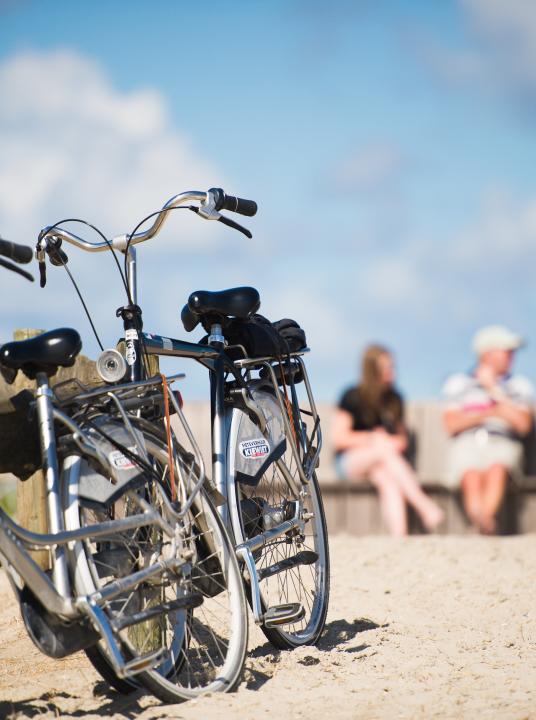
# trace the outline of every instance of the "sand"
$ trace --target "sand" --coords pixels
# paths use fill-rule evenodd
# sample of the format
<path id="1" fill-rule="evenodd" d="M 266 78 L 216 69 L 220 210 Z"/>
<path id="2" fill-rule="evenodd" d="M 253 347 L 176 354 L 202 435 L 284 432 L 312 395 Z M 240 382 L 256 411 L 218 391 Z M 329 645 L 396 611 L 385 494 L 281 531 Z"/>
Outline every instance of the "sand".
<path id="1" fill-rule="evenodd" d="M 384 537 L 364 538 L 334 537 L 331 541 L 332 567 L 332 595 L 326 631 L 318 648 L 305 648 L 290 652 L 274 651 L 257 628 L 251 628 L 249 656 L 243 683 L 236 693 L 214 696 L 166 707 L 149 695 L 124 698 L 107 688 L 82 654 L 57 662 L 42 656 L 26 635 L 5 577 L 0 572 L 0 718 L 84 717 L 217 719 L 301 718 L 305 720 L 395 718 L 514 718 L 536 718 L 536 536 L 527 535 L 508 538 L 452 537 L 412 537 L 402 541 Z"/>

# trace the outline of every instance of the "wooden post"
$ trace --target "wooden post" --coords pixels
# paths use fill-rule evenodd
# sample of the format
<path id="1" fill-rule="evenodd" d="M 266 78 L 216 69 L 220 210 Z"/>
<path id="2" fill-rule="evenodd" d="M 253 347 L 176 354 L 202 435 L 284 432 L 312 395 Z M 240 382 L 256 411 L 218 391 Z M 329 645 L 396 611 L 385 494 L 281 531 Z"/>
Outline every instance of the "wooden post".
<path id="1" fill-rule="evenodd" d="M 46 533 L 48 528 L 45 479 L 43 470 L 39 470 L 24 482 L 20 481 L 17 484 L 17 505 L 16 514 L 18 523 L 31 531 L 39 533 Z M 31 553 L 34 560 L 45 570 L 50 569 L 50 558 L 48 550 L 39 550 Z M 44 330 L 26 329 L 19 329 L 14 331 L 14 340 L 18 341 L 27 339 L 41 334 Z M 20 372 L 14 385 L 14 393 L 32 385 Z"/>
<path id="2" fill-rule="evenodd" d="M 45 478 L 43 472 L 39 470 L 26 480 L 17 482 L 17 506 L 16 515 L 18 523 L 29 530 L 40 533 L 48 533 L 48 525 Z M 97 374 L 95 362 L 80 354 L 71 368 L 60 368 L 56 374 L 49 379 L 52 385 L 75 378 L 85 385 L 91 387 L 104 384 L 102 380 Z M 20 371 L 12 387 L 14 395 L 24 389 L 35 390 L 35 381 L 27 379 Z M 30 329 L 16 329 L 14 333 L 14 340 L 18 341 L 27 339 L 42 334 L 44 330 Z M 46 570 L 50 567 L 49 551 L 32 551 L 33 558 Z M 157 374 L 159 370 L 158 356 L 149 356 L 149 375 Z"/>
<path id="3" fill-rule="evenodd" d="M 16 515 L 18 523 L 33 532 L 48 533 L 48 518 L 46 496 L 46 487 L 44 474 L 40 469 L 26 480 L 17 482 L 17 506 Z M 83 355 L 79 355 L 71 368 L 60 368 L 56 374 L 50 378 L 51 385 L 74 378 L 78 379 L 86 385 L 91 386 L 103 384 L 96 371 L 95 363 Z M 27 379 L 20 371 L 13 385 L 13 395 L 24 389 L 35 390 L 35 381 Z M 48 549 L 43 551 L 32 551 L 32 556 L 43 569 L 50 569 L 50 561 Z M 19 329 L 14 331 L 14 339 L 18 341 L 34 337 L 44 332 L 43 330 L 29 329 Z"/>

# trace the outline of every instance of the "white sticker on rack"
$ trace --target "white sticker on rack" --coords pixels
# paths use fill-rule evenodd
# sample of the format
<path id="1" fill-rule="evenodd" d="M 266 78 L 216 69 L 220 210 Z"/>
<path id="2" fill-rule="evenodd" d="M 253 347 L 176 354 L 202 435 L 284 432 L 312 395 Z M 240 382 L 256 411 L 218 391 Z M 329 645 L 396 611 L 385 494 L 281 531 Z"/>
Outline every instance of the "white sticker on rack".
<path id="1" fill-rule="evenodd" d="M 164 349 L 171 350 L 173 349 L 173 344 L 171 339 L 164 337 L 162 337 L 162 344 Z"/>
<path id="2" fill-rule="evenodd" d="M 126 347 L 126 361 L 129 366 L 131 366 L 135 363 L 137 356 L 133 343 L 129 340 Z"/>
<path id="3" fill-rule="evenodd" d="M 134 340 L 138 339 L 138 334 L 137 330 L 133 329 L 127 329 L 125 332 L 125 340 Z"/>

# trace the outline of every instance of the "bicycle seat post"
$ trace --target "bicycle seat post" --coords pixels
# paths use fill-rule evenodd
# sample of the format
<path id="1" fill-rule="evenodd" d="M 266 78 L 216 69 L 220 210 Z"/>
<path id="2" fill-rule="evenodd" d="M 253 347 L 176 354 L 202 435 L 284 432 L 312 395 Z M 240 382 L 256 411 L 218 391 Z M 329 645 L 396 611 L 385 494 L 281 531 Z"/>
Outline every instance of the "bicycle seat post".
<path id="1" fill-rule="evenodd" d="M 36 403 L 43 468 L 45 476 L 47 509 L 48 513 L 48 531 L 53 534 L 64 531 L 59 482 L 59 474 L 54 427 L 53 395 L 46 373 L 39 371 L 36 375 L 37 390 L 36 395 Z M 64 597 L 68 597 L 70 592 L 67 569 L 67 564 L 64 546 L 56 546 L 52 551 L 54 556 L 53 569 L 53 578 L 57 589 Z"/>
<path id="2" fill-rule="evenodd" d="M 211 324 L 210 334 L 208 338 L 208 344 L 214 347 L 219 348 L 223 348 L 225 343 L 225 339 L 222 333 L 222 328 L 221 324 L 217 323 Z"/>
<path id="3" fill-rule="evenodd" d="M 212 428 L 211 439 L 212 447 L 213 481 L 217 489 L 223 496 L 227 498 L 226 451 L 226 435 L 224 389 L 225 383 L 225 371 L 222 353 L 214 361 L 214 372 L 210 374 L 211 398 L 211 422 Z M 223 350 L 225 343 L 221 322 L 210 322 L 210 334 L 208 338 L 208 344 L 217 350 Z M 217 508 L 224 523 L 228 525 L 227 502 Z"/>

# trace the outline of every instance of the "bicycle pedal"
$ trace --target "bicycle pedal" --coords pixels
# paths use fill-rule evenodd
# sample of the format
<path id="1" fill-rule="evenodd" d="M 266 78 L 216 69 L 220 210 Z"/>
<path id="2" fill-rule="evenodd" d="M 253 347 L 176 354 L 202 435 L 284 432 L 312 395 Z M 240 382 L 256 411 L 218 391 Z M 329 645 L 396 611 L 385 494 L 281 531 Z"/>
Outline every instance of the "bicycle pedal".
<path id="1" fill-rule="evenodd" d="M 142 656 L 139 656 L 124 664 L 119 675 L 123 678 L 131 677 L 141 672 L 150 670 L 161 664 L 166 659 L 168 652 L 162 648 Z"/>
<path id="2" fill-rule="evenodd" d="M 156 618 L 159 618 L 169 613 L 181 610 L 189 610 L 198 607 L 203 604 L 203 595 L 198 592 L 194 592 L 171 601 L 163 603 L 159 605 L 150 607 L 138 612 L 122 616 L 118 616 L 110 621 L 113 630 L 117 632 L 127 627 Z"/>
<path id="3" fill-rule="evenodd" d="M 289 603 L 281 605 L 275 606 L 268 609 L 264 615 L 263 621 L 263 625 L 268 628 L 287 624 L 291 624 L 301 621 L 305 615 L 305 609 L 300 603 Z"/>

